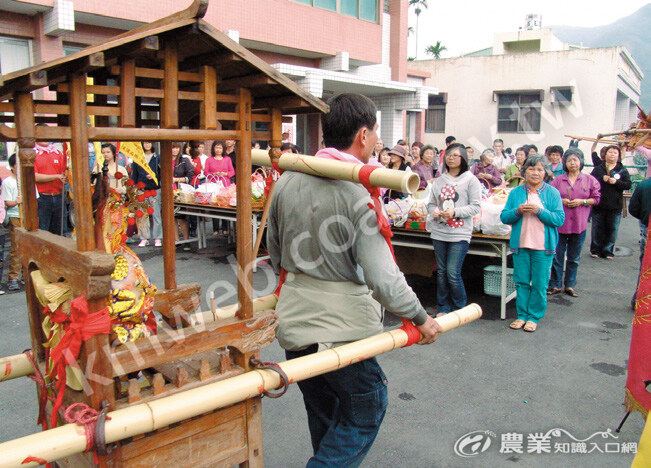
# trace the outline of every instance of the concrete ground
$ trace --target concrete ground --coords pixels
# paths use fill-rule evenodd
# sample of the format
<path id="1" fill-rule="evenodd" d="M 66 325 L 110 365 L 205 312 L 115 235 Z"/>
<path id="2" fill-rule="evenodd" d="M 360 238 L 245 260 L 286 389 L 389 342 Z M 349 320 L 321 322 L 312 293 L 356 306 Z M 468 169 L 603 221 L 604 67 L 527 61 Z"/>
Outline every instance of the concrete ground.
<path id="1" fill-rule="evenodd" d="M 499 467 L 508 466 L 539 467 L 609 467 L 630 466 L 633 454 L 620 452 L 639 440 L 644 422 L 639 412 L 631 415 L 619 435 L 613 432 L 624 415 L 623 403 L 633 311 L 629 304 L 637 277 L 638 259 L 638 223 L 630 217 L 622 220 L 618 241 L 619 253 L 613 261 L 589 258 L 586 241 L 579 271 L 578 298 L 557 295 L 550 300 L 546 316 L 533 334 L 508 329 L 508 324 L 515 315 L 515 303 L 508 305 L 506 322 L 499 319 L 498 301 L 482 293 L 482 268 L 490 262 L 479 257 L 467 257 L 463 271 L 471 302 L 481 304 L 485 314 L 480 320 L 440 337 L 435 344 L 398 350 L 378 358 L 389 379 L 389 407 L 381 430 L 363 465 L 371 467 Z M 265 399 L 263 407 L 264 461 L 270 467 L 303 467 L 311 453 L 305 413 L 299 389 L 294 384 L 285 396 L 277 400 Z M 233 255 L 225 246 L 214 241 L 203 252 L 177 250 L 178 283 L 199 281 L 204 289 L 203 309 L 207 309 L 206 294 L 212 289 L 222 305 L 235 302 Z M 0 383 L 0 442 L 36 432 L 37 401 L 33 381 L 26 378 Z M 0 297 L 0 357 L 19 353 L 30 346 L 24 295 L 21 291 Z M 155 285 L 163 282 L 161 251 L 137 248 Z M 431 278 L 407 277 L 425 306 L 430 311 L 435 302 L 435 281 Z M 268 294 L 277 282 L 267 265 L 254 274 L 255 288 L 259 295 Z M 522 437 L 522 453 L 500 453 L 504 434 Z M 285 361 L 283 350 L 275 343 L 262 351 L 263 360 Z M 390 315 L 385 324 L 387 329 L 397 326 L 399 321 Z"/>

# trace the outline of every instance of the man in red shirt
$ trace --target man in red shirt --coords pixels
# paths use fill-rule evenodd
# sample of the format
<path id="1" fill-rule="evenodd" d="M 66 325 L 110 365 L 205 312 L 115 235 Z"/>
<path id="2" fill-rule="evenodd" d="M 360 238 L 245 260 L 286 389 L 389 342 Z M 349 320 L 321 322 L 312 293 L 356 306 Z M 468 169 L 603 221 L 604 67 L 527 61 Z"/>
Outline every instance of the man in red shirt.
<path id="1" fill-rule="evenodd" d="M 63 187 L 67 182 L 65 174 L 67 166 L 65 156 L 59 148 L 48 142 L 37 142 L 35 146 L 36 157 L 34 167 L 36 187 L 39 194 L 38 203 L 39 229 L 45 230 L 58 235 L 63 235 L 64 223 L 63 199 L 62 195 Z"/>

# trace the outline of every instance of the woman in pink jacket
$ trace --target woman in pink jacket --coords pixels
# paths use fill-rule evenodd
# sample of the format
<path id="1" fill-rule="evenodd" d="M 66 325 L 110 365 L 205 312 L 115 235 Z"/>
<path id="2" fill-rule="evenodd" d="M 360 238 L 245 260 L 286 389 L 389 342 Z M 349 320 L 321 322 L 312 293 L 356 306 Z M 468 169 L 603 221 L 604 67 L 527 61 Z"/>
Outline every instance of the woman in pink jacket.
<path id="1" fill-rule="evenodd" d="M 230 180 L 235 174 L 231 159 L 223 156 L 224 148 L 224 142 L 217 140 L 213 142 L 211 150 L 211 155 L 207 158 L 204 169 L 204 173 L 208 182 L 212 182 L 221 181 L 225 188 L 231 184 Z"/>

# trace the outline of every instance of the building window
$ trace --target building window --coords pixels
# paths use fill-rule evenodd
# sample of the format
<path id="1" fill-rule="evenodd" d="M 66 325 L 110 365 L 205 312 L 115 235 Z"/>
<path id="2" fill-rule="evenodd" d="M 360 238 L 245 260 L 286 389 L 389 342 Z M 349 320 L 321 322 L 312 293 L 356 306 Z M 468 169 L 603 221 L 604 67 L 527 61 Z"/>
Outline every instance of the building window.
<path id="1" fill-rule="evenodd" d="M 503 133 L 539 133 L 541 125 L 541 92 L 526 92 L 524 93 L 497 93 L 498 101 L 498 132 Z"/>
<path id="2" fill-rule="evenodd" d="M 373 22 L 378 22 L 378 0 L 293 0 L 300 3 L 338 12 L 345 15 Z"/>
<path id="3" fill-rule="evenodd" d="M 439 95 L 437 96 L 429 96 L 429 103 L 426 112 L 425 133 L 445 133 L 446 97 L 445 95 Z"/>
<path id="4" fill-rule="evenodd" d="M 0 74 L 7 74 L 31 66 L 31 58 L 30 41 L 27 40 L 5 37 L 0 36 Z"/>
<path id="5" fill-rule="evenodd" d="M 85 46 L 75 44 L 65 43 L 63 44 L 63 48 L 64 56 L 66 56 L 71 55 L 78 52 L 82 50 Z"/>
<path id="6" fill-rule="evenodd" d="M 31 45 L 29 40 L 20 39 L 0 36 L 0 74 L 8 74 L 31 66 Z M 15 152 L 15 143 L 11 142 L 4 142 L 0 141 L 0 161 L 5 161 L 11 153 Z M 5 115 L 1 111 L 0 115 Z"/>

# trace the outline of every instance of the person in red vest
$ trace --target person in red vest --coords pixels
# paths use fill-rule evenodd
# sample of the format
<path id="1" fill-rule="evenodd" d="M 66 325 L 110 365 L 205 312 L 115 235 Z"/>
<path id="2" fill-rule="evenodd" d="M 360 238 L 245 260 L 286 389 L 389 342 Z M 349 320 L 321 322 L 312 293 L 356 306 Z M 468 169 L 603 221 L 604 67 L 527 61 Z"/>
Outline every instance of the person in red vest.
<path id="1" fill-rule="evenodd" d="M 48 142 L 36 142 L 35 148 L 36 156 L 34 167 L 36 187 L 39 195 L 38 204 L 39 229 L 63 236 L 65 227 L 64 223 L 65 217 L 63 202 L 63 188 L 67 181 L 66 173 L 67 165 L 66 156 L 58 147 Z"/>

